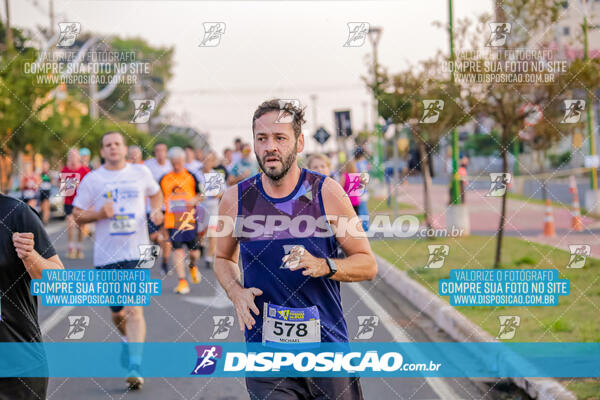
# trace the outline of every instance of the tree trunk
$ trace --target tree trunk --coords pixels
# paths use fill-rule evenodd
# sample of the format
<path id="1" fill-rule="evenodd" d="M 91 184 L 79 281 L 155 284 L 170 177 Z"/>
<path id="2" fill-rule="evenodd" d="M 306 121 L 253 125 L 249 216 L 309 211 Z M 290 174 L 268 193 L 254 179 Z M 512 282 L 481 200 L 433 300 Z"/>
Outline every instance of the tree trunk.
<path id="1" fill-rule="evenodd" d="M 498 268 L 500 266 L 501 258 L 501 253 L 503 236 L 506 216 L 506 208 L 508 188 L 507 187 L 502 197 L 501 215 L 500 220 L 497 237 L 496 251 L 495 253 L 494 268 Z M 503 174 L 508 173 L 508 163 L 507 150 L 508 136 L 509 128 L 504 128 L 502 134 L 502 142 L 500 150 L 502 158 L 502 170 Z"/>
<path id="2" fill-rule="evenodd" d="M 394 128 L 394 135 L 392 147 L 393 151 L 393 164 L 392 162 L 393 170 L 393 182 L 391 194 L 393 203 L 394 217 L 395 221 L 398 217 L 398 208 L 397 193 L 397 189 L 400 184 L 398 166 L 399 162 L 398 147 L 398 134 L 400 130 L 400 124 L 396 124 Z"/>
<path id="3" fill-rule="evenodd" d="M 5 0 L 5 9 L 6 19 L 5 30 L 6 28 L 5 34 L 5 38 L 6 44 L 5 42 L 6 50 L 7 52 L 12 51 L 14 46 L 13 41 L 12 29 L 11 28 L 10 13 L 9 0 Z"/>
<path id="4" fill-rule="evenodd" d="M 541 185 L 542 198 L 544 202 L 544 204 L 547 198 L 547 190 L 546 181 L 543 179 L 542 178 Z M 542 173 L 544 172 L 543 161 L 540 164 L 540 173 Z M 544 160 L 546 156 L 546 151 L 544 150 L 543 149 Z"/>
<path id="5" fill-rule="evenodd" d="M 425 145 L 423 141 L 417 139 L 421 160 L 421 170 L 423 178 L 424 200 L 424 206 L 425 222 L 428 229 L 431 229 L 433 226 L 431 220 L 431 205 L 430 196 L 431 178 L 429 168 L 428 158 Z"/>

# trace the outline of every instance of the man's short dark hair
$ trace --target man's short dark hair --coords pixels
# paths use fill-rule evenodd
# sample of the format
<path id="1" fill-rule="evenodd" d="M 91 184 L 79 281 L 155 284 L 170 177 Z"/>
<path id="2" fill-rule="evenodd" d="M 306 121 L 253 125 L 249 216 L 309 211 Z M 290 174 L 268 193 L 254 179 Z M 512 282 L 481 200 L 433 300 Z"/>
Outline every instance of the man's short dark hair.
<path id="1" fill-rule="evenodd" d="M 106 135 L 107 136 L 113 134 L 119 134 L 121 137 L 124 145 L 126 143 L 125 139 L 122 133 L 118 131 L 109 131 L 105 133 L 104 133 L 101 138 L 100 141 L 100 146 L 102 149 L 103 145 L 103 141 Z"/>
<path id="2" fill-rule="evenodd" d="M 185 145 L 184 148 L 185 149 L 189 149 L 193 151 L 194 149 L 194 147 L 193 146 L 188 144 L 189 145 Z"/>
<path id="3" fill-rule="evenodd" d="M 242 139 L 238 137 L 238 138 L 235 139 L 234 143 L 241 143 L 242 141 Z"/>
<path id="4" fill-rule="evenodd" d="M 283 103 L 283 99 L 273 99 L 264 102 L 256 109 L 252 121 L 252 127 L 254 132 L 255 121 L 268 112 L 277 111 L 283 111 L 293 116 L 292 125 L 296 139 L 298 138 L 301 132 L 302 124 L 306 122 L 304 119 L 304 108 L 300 107 L 295 107 L 292 102 Z"/>
<path id="5" fill-rule="evenodd" d="M 168 147 L 166 143 L 161 141 L 157 141 L 157 143 L 156 141 L 153 147 L 155 149 L 160 145 L 164 145 Z"/>

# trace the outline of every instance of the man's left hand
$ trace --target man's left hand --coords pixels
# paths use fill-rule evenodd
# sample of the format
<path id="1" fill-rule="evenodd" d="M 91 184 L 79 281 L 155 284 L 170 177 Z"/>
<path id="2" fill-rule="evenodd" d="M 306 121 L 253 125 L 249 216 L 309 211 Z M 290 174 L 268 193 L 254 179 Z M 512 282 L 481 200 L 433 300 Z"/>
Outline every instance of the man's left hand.
<path id="1" fill-rule="evenodd" d="M 308 276 L 315 278 L 321 277 L 329 274 L 330 270 L 325 258 L 319 258 L 314 256 L 304 248 L 301 246 L 294 246 L 291 250 L 289 254 L 283 257 L 282 260 L 288 268 L 292 271 L 303 269 L 302 274 Z"/>

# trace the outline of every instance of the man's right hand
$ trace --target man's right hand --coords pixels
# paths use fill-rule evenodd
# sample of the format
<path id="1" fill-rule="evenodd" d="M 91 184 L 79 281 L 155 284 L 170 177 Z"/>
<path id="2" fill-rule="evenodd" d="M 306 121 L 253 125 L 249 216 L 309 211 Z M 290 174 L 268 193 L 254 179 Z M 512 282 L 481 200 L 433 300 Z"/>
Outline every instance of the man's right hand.
<path id="1" fill-rule="evenodd" d="M 246 288 L 239 286 L 237 288 L 232 290 L 230 294 L 230 297 L 235 307 L 241 332 L 243 331 L 245 326 L 250 331 L 256 322 L 250 311 L 251 310 L 256 316 L 261 315 L 254 301 L 255 297 L 264 294 L 260 289 L 254 287 Z"/>
<path id="2" fill-rule="evenodd" d="M 109 219 L 113 218 L 114 214 L 113 201 L 109 201 L 111 200 L 105 202 L 100 210 L 101 215 L 101 219 Z"/>

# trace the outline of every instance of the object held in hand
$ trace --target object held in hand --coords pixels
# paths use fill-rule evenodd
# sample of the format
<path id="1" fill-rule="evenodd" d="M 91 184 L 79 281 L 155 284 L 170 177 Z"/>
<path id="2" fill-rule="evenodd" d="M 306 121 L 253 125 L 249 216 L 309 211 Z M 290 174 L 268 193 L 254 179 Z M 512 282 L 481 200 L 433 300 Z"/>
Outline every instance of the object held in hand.
<path id="1" fill-rule="evenodd" d="M 305 247 L 298 245 L 291 247 L 289 254 L 288 254 L 282 258 L 283 264 L 281 268 L 287 269 L 296 268 L 298 265 L 302 256 L 305 252 Z"/>

